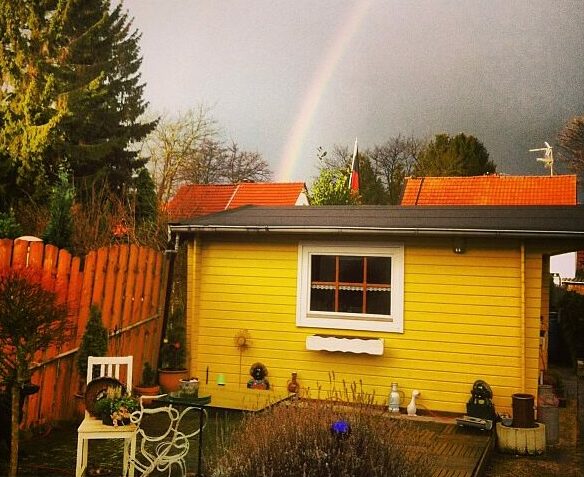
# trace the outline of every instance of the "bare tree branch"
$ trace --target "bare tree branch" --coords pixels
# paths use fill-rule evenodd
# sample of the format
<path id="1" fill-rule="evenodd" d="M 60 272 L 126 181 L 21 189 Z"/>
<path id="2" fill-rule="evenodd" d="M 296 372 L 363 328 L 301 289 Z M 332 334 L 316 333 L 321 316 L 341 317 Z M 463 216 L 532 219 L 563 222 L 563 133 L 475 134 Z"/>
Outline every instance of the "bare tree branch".
<path id="1" fill-rule="evenodd" d="M 584 172 L 584 116 L 577 116 L 570 119 L 558 135 L 558 151 L 560 159 L 566 162 L 572 171 L 580 175 Z"/>

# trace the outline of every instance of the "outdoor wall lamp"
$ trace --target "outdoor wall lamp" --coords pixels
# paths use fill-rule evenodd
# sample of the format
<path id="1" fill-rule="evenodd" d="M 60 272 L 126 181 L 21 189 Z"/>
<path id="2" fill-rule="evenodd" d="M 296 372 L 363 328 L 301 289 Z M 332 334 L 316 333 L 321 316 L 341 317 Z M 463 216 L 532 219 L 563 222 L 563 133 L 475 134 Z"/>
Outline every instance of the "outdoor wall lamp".
<path id="1" fill-rule="evenodd" d="M 463 239 L 454 239 L 453 243 L 453 247 L 452 249 L 454 254 L 462 254 L 466 252 L 466 241 Z"/>

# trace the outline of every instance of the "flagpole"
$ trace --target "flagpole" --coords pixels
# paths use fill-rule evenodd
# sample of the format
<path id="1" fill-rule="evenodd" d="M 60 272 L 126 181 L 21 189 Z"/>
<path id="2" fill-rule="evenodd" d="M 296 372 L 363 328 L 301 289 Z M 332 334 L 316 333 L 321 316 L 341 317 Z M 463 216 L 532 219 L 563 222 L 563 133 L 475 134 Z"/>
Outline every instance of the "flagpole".
<path id="1" fill-rule="evenodd" d="M 357 137 L 355 140 L 354 149 L 351 167 L 351 172 L 349 180 L 349 188 L 351 193 L 358 194 L 360 186 L 359 170 L 358 151 L 358 142 Z"/>

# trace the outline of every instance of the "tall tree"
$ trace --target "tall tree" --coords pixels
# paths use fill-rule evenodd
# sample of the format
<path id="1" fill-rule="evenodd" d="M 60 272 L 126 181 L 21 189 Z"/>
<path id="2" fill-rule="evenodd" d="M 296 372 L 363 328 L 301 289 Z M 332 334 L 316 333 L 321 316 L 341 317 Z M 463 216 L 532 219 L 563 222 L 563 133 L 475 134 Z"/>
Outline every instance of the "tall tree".
<path id="1" fill-rule="evenodd" d="M 318 176 L 315 180 L 310 191 L 311 203 L 315 205 L 340 205 L 356 203 L 367 204 L 387 204 L 387 196 L 381 180 L 376 174 L 369 158 L 368 151 L 359 152 L 360 170 L 360 182 L 359 193 L 356 197 L 349 194 L 349 178 L 351 171 L 352 154 L 347 146 L 334 145 L 331 154 L 319 147 L 318 158 L 320 163 Z"/>
<path id="2" fill-rule="evenodd" d="M 4 179 L 11 179 L 15 182 L 6 186 L 14 196 L 21 189 L 30 193 L 39 188 L 46 192 L 45 188 L 47 176 L 45 154 L 50 145 L 59 139 L 57 127 L 67 111 L 64 91 L 58 85 L 59 68 L 58 25 L 55 14 L 50 15 L 58 5 L 54 2 L 21 2 L 1 1 L 0 6 L 0 83 L 0 151 L 1 169 L 4 173 Z M 62 14 L 62 5 L 58 13 Z"/>
<path id="3" fill-rule="evenodd" d="M 267 162 L 260 153 L 243 150 L 233 139 L 228 143 L 221 139 L 216 121 L 212 119 L 208 108 L 200 106 L 196 109 L 190 109 L 173 117 L 165 116 L 161 119 L 156 128 L 143 142 L 142 153 L 148 157 L 149 165 L 156 186 L 158 201 L 165 204 L 181 185 L 187 183 L 209 184 L 214 183 L 235 183 L 248 181 L 259 182 L 271 180 L 272 173 Z"/>
<path id="4" fill-rule="evenodd" d="M 156 187 L 158 203 L 166 203 L 174 193 L 186 168 L 198 168 L 201 158 L 200 152 L 205 150 L 209 147 L 214 148 L 216 143 L 212 140 L 218 132 L 216 122 L 212 119 L 208 108 L 200 106 L 196 109 L 189 109 L 173 117 L 166 115 L 162 116 L 155 129 L 145 139 L 142 146 L 142 152 L 148 159 L 149 168 Z M 207 166 L 207 170 L 212 168 Z"/>
<path id="5" fill-rule="evenodd" d="M 136 183 L 135 212 L 136 221 L 138 225 L 145 222 L 155 222 L 158 214 L 158 204 L 156 194 L 155 185 L 148 170 L 144 167 L 138 172 L 135 183 Z"/>
<path id="6" fill-rule="evenodd" d="M 131 28 L 131 22 L 121 3 L 111 9 L 109 0 L 46 0 L 41 2 L 0 2 L 0 30 L 4 32 L 0 41 L 0 64 L 3 86 L 0 93 L 0 148 L 9 153 L 1 158 L 10 161 L 11 168 L 17 171 L 17 184 L 25 192 L 36 197 L 48 194 L 48 186 L 55 181 L 59 166 L 63 165 L 71 170 L 81 199 L 96 182 L 118 193 L 127 191 L 131 186 L 134 174 L 143 164 L 132 144 L 141 140 L 154 128 L 155 122 L 140 122 L 147 105 L 142 98 L 144 86 L 140 79 L 139 33 Z"/>
<path id="7" fill-rule="evenodd" d="M 333 168 L 329 167 L 321 170 L 319 175 L 315 180 L 309 192 L 310 201 L 311 205 L 347 205 L 357 203 L 359 197 L 350 193 L 349 184 L 348 184 L 350 172 L 347 168 Z"/>
<path id="8" fill-rule="evenodd" d="M 241 150 L 239 146 L 235 141 L 231 140 L 230 144 L 225 147 L 223 156 L 221 160 L 222 165 L 221 170 L 224 181 L 229 183 L 250 182 L 261 182 L 268 181 L 272 178 L 272 173 L 267 162 L 258 151 L 254 152 Z"/>
<path id="9" fill-rule="evenodd" d="M 483 144 L 473 136 L 460 133 L 452 138 L 447 134 L 438 134 L 425 147 L 421 153 L 414 169 L 414 174 L 418 176 L 475 176 L 496 172 L 496 165 L 489 159 L 489 155 Z"/>
<path id="10" fill-rule="evenodd" d="M 387 200 L 389 204 L 399 204 L 405 181 L 405 178 L 411 174 L 423 147 L 423 142 L 413 136 L 406 137 L 400 134 L 390 138 L 381 145 L 377 145 L 367 151 L 367 155 L 370 157 L 373 168 L 376 174 L 381 180 L 387 195 Z"/>
<path id="11" fill-rule="evenodd" d="M 584 116 L 577 116 L 570 119 L 557 136 L 558 141 L 559 157 L 567 162 L 572 171 L 581 176 L 584 172 Z"/>

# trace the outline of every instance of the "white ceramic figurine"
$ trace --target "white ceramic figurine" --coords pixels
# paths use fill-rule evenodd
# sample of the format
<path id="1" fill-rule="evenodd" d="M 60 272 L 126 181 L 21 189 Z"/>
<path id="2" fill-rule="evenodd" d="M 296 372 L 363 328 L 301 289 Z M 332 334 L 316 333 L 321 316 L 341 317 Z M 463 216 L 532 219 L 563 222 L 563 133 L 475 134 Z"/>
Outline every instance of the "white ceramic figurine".
<path id="1" fill-rule="evenodd" d="M 407 407 L 407 415 L 410 416 L 416 416 L 417 407 L 416 406 L 416 398 L 420 395 L 420 391 L 416 390 L 412 390 L 412 397 L 410 402 Z"/>

